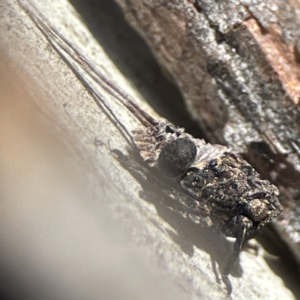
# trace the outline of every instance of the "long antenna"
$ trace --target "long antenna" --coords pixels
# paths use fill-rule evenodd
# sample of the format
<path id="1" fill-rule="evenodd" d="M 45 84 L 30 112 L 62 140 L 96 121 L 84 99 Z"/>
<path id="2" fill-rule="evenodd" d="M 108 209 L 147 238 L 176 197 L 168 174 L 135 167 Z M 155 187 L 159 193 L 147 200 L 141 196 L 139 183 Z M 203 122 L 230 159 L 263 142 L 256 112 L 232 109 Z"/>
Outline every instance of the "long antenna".
<path id="1" fill-rule="evenodd" d="M 27 5 L 31 6 L 31 10 L 19 1 L 19 4 L 34 23 L 50 44 L 72 71 L 74 74 L 84 86 L 100 108 L 106 112 L 106 114 L 111 121 L 131 145 L 135 145 L 134 141 L 131 134 L 128 130 L 118 119 L 112 110 L 104 96 L 97 92 L 90 84 L 78 69 L 72 64 L 76 62 L 92 80 L 116 99 L 122 105 L 127 108 L 138 121 L 146 127 L 157 126 L 158 121 L 140 108 L 116 83 L 111 80 L 93 64 L 63 36 L 56 30 L 36 7 L 29 1 Z"/>

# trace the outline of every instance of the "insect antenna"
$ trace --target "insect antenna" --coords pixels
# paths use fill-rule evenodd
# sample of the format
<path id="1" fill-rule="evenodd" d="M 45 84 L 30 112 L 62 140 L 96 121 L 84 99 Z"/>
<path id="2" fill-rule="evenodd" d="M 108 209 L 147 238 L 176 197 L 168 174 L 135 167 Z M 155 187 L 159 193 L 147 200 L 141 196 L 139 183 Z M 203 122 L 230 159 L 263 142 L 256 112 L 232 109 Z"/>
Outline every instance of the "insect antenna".
<path id="1" fill-rule="evenodd" d="M 105 97 L 95 89 L 93 87 L 84 75 L 86 75 L 107 92 L 132 114 L 143 126 L 148 127 L 156 126 L 159 122 L 143 110 L 130 98 L 128 94 L 121 89 L 116 83 L 109 79 L 107 77 L 104 73 L 95 66 L 76 48 L 52 26 L 39 10 L 30 2 L 27 2 L 31 9 L 27 8 L 21 1 L 19 4 L 44 36 L 53 48 L 67 65 L 78 79 L 83 85 L 99 107 L 104 111 L 106 115 L 115 126 L 130 145 L 135 148 L 136 146 L 131 133 L 119 120 Z"/>

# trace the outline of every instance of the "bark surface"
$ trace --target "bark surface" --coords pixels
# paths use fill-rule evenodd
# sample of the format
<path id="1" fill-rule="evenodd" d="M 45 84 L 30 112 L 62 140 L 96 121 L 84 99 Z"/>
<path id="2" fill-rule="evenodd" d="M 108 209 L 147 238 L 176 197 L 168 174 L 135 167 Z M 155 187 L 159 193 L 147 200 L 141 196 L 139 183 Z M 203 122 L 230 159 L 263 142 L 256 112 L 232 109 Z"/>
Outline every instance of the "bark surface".
<path id="1" fill-rule="evenodd" d="M 294 1 L 278 0 L 266 0 L 260 1 L 244 0 L 216 1 L 212 0 L 180 1 L 155 1 L 117 0 L 130 24 L 136 29 L 145 40 L 163 69 L 165 69 L 181 91 L 189 111 L 194 119 L 198 121 L 208 141 L 228 145 L 240 153 L 266 178 L 273 182 L 280 189 L 282 205 L 286 208 L 276 223 L 276 227 L 282 239 L 286 241 L 300 263 L 300 220 L 299 197 L 300 175 L 300 135 L 299 128 L 300 120 L 299 99 L 300 83 L 299 52 L 300 4 Z"/>
<path id="2" fill-rule="evenodd" d="M 17 72 L 18 76 L 54 131 L 59 132 L 76 162 L 89 170 L 83 175 L 89 177 L 90 185 L 97 188 L 97 196 L 94 200 L 102 204 L 100 218 L 109 219 L 126 236 L 131 235 L 130 241 L 114 247 L 117 252 L 115 261 L 107 260 L 112 264 L 104 271 L 109 273 L 114 286 L 115 297 L 134 299 L 148 298 L 179 299 L 224 299 L 227 291 L 219 281 L 213 262 L 223 267 L 233 245 L 212 230 L 191 224 L 162 206 L 158 198 L 159 193 L 148 181 L 149 193 L 145 193 L 144 186 L 121 165 L 111 152 L 112 148 L 127 153 L 132 131 L 141 125 L 128 109 L 118 101 L 118 97 L 129 97 L 155 117 L 157 116 L 142 100 L 140 94 L 133 89 L 80 20 L 79 16 L 67 1 L 58 1 L 49 5 L 48 1 L 22 1 L 7 0 L 0 4 L 0 46 L 10 66 Z M 217 54 L 209 60 L 202 45 L 197 45 L 193 30 L 208 37 L 212 34 L 198 22 L 198 18 L 207 18 L 205 10 L 194 4 L 182 2 L 169 4 L 126 1 L 121 3 L 129 18 L 141 32 L 146 32 L 152 49 L 158 48 L 156 55 L 180 87 L 195 117 L 201 111 L 205 118 L 201 122 L 211 141 L 230 142 L 233 134 L 225 134 L 231 114 L 228 93 L 222 90 L 223 83 L 229 91 L 230 81 L 219 81 L 218 76 L 229 77 L 226 67 L 241 72 L 230 63 L 226 53 L 228 46 L 219 43 L 224 52 L 223 58 L 228 60 L 224 64 Z M 281 278 L 274 274 L 262 257 L 243 252 L 231 275 L 233 286 L 232 299 L 294 299 L 293 295 L 285 286 Z M 78 261 L 69 258 L 72 281 L 62 284 L 63 295 L 72 299 L 80 298 L 98 299 L 107 294 L 103 290 L 106 281 L 100 276 L 90 278 L 87 274 L 93 274 L 92 263 L 83 265 L 84 273 L 71 272 Z M 296 125 L 289 119 L 297 114 L 297 106 L 292 104 L 287 96 L 283 102 L 277 97 L 271 100 L 276 105 L 283 105 L 290 112 L 285 116 L 291 123 L 290 131 L 294 134 Z M 269 124 L 261 119 L 254 124 L 247 120 L 249 136 L 261 137 L 260 124 Z M 137 258 L 132 260 L 130 268 L 123 268 L 120 253 L 129 251 Z M 52 248 L 55 254 L 52 263 L 56 264 L 65 254 L 68 258 L 68 248 L 59 249 L 55 243 Z M 230 28 L 219 25 L 223 36 L 242 29 L 234 23 Z M 108 238 L 103 245 L 115 243 L 115 234 L 110 238 L 109 226 L 99 229 L 99 236 L 108 231 Z M 89 239 L 82 257 L 89 257 L 94 245 Z M 286 139 L 280 135 L 272 142 L 276 147 Z M 36 286 L 42 286 L 37 284 L 27 287 L 41 294 L 43 289 L 36 291 Z M 60 278 L 64 272 L 58 266 L 56 275 Z M 235 108 L 238 118 L 247 118 Z M 40 276 L 41 283 L 47 283 L 47 277 Z M 89 284 L 83 287 L 80 282 L 87 279 Z M 83 204 L 85 210 L 90 211 L 92 206 Z M 130 269 L 142 271 L 128 275 Z M 149 268 L 138 269 L 141 262 Z M 148 283 L 134 288 L 136 282 Z M 130 287 L 124 295 L 123 284 Z M 99 240 L 96 230 L 93 234 L 93 239 Z M 4 247 L 3 254 L 12 250 L 8 247 Z M 236 102 L 243 101 L 236 92 Z M 285 157 L 299 157 L 292 152 Z M 32 217 L 32 227 L 39 226 Z M 77 220 L 84 226 L 88 220 Z M 211 68 L 211 74 L 206 71 L 209 64 Z M 257 22 L 250 17 L 246 21 L 253 22 Z M 10 240 L 4 231 L 3 238 Z M 220 113 L 215 114 L 215 108 L 220 109 Z M 122 265 L 116 271 L 115 264 Z M 269 72 L 268 68 L 264 66 L 263 71 Z M 29 267 L 35 268 L 35 261 Z M 76 235 L 67 239 L 76 239 Z M 169 32 L 165 37 L 162 32 Z M 236 122 L 243 119 L 234 118 Z M 99 73 L 93 72 L 96 67 Z M 286 148 L 292 147 L 290 142 Z M 173 40 L 166 39 L 173 36 Z"/>

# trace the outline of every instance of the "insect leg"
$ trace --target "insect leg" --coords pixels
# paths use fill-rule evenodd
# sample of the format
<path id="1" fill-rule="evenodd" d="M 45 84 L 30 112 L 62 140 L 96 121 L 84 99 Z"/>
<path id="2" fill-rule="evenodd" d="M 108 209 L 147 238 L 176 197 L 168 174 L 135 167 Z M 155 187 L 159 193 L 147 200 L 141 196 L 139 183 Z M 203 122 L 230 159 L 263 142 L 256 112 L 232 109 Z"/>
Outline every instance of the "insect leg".
<path id="1" fill-rule="evenodd" d="M 232 291 L 232 287 L 228 276 L 233 267 L 233 266 L 239 255 L 242 245 L 249 233 L 249 229 L 250 229 L 252 225 L 252 221 L 246 217 L 241 215 L 237 217 L 232 219 L 227 223 L 223 226 L 222 231 L 226 236 L 232 236 L 236 237 L 236 242 L 235 240 L 233 251 L 229 258 L 227 263 L 222 273 L 222 279 L 227 289 L 228 295 L 230 295 Z"/>

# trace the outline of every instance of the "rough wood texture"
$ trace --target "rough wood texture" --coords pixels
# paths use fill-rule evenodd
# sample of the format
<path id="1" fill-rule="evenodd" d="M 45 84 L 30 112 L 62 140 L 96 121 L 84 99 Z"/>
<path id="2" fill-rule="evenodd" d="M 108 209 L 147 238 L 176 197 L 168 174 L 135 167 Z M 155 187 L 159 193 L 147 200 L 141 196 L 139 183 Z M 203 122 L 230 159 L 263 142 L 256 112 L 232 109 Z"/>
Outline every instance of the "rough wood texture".
<path id="1" fill-rule="evenodd" d="M 189 110 L 194 119 L 198 121 L 209 141 L 228 145 L 240 153 L 265 177 L 277 185 L 281 193 L 281 201 L 285 207 L 284 213 L 278 219 L 276 226 L 280 235 L 288 244 L 300 263 L 299 198 L 300 174 L 300 110 L 298 105 L 300 85 L 299 50 L 300 7 L 299 2 L 282 0 L 262 1 L 243 0 L 219 1 L 207 0 L 186 1 L 159 1 L 117 0 L 130 24 L 138 31 L 148 44 L 158 61 L 181 90 Z"/>
<path id="2" fill-rule="evenodd" d="M 116 90 L 119 86 L 139 104 L 138 94 L 133 91 L 83 25 L 70 5 L 64 1 L 57 1 L 49 5 L 48 1 L 32 1 L 36 8 L 32 7 L 27 1 L 18 1 L 9 0 L 1 2 L 0 35 L 1 49 L 6 53 L 22 79 L 26 78 L 27 91 L 31 94 L 42 111 L 52 120 L 56 130 L 61 132 L 63 138 L 70 135 L 71 141 L 67 139 L 66 143 L 80 163 L 87 164 L 90 169 L 88 175 L 92 184 L 99 185 L 98 198 L 94 201 L 100 201 L 103 208 L 102 215 L 110 215 L 114 222 L 131 234 L 132 252 L 136 254 L 137 259 L 132 259 L 132 268 L 136 269 L 140 260 L 145 261 L 149 268 L 141 271 L 139 280 L 148 282 L 138 293 L 133 289 L 125 295 L 119 287 L 127 283 L 128 269 L 121 269 L 121 274 L 112 272 L 115 294 L 123 299 L 151 299 L 155 298 L 172 299 L 224 299 L 226 292 L 223 285 L 219 284 L 211 264 L 211 259 L 221 265 L 225 263 L 224 259 L 230 252 L 232 244 L 228 241 L 210 231 L 188 223 L 162 207 L 156 199 L 154 190 L 151 203 L 146 201 L 140 197 L 141 186 L 111 155 L 110 149 L 115 148 L 125 151 L 129 143 L 120 132 L 120 123 L 129 133 L 139 125 L 137 121 L 126 108 L 119 104 L 116 98 L 123 95 Z M 273 273 L 261 256 L 256 256 L 245 252 L 232 273 L 233 291 L 232 299 L 293 299 L 293 295 L 284 285 L 281 279 Z M 104 280 L 99 284 L 98 277 L 88 278 L 79 273 L 76 281 L 68 282 L 61 287 L 70 299 L 82 298 L 98 299 L 103 295 Z M 83 56 L 97 66 L 103 75 L 97 83 L 90 75 L 90 67 L 84 63 Z M 84 290 L 71 282 L 81 283 L 81 279 L 90 279 Z M 82 54 L 71 54 L 67 41 Z M 105 78 L 113 81 L 115 90 L 109 90 Z M 51 32 L 50 24 L 67 40 L 60 39 L 55 32 Z M 85 274 L 90 274 L 91 265 L 84 265 Z M 83 256 L 89 256 L 89 245 L 94 246 L 90 241 Z M 147 276 L 152 272 L 161 280 L 157 280 Z M 210 93 L 217 97 L 216 88 L 210 88 Z M 117 124 L 112 117 L 109 109 L 117 116 Z M 136 283 L 137 277 L 132 277 L 132 282 Z M 4 247 L 4 252 L 12 250 Z M 113 243 L 108 237 L 107 243 Z M 116 250 L 123 247 L 118 244 Z M 35 284 L 31 288 L 43 285 Z M 97 240 L 97 233 L 92 236 Z M 114 263 L 121 263 L 118 258 Z M 84 291 L 89 296 L 83 297 Z M 58 259 L 62 253 L 57 252 Z M 57 268 L 57 276 L 61 270 Z"/>

